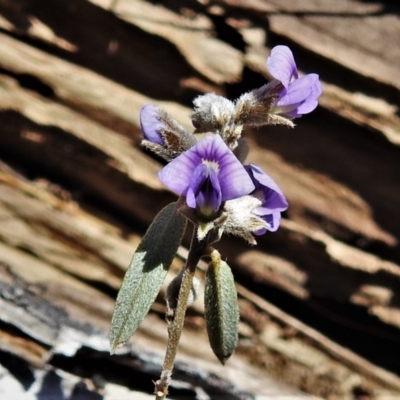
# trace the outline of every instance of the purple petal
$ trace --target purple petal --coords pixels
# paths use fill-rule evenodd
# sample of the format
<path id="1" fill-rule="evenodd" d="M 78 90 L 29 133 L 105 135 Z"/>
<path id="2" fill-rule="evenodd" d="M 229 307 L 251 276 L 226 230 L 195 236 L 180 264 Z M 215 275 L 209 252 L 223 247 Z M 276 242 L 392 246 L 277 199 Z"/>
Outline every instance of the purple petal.
<path id="1" fill-rule="evenodd" d="M 280 225 L 281 215 L 280 211 L 272 214 L 270 214 L 263 218 L 269 225 L 267 228 L 264 228 L 254 232 L 253 233 L 258 236 L 265 234 L 267 230 L 273 232 L 277 231 Z"/>
<path id="2" fill-rule="evenodd" d="M 311 112 L 317 107 L 318 103 L 318 99 L 322 93 L 322 86 L 319 80 L 319 76 L 316 74 L 310 74 L 305 77 L 309 77 L 310 85 L 310 93 L 306 100 L 297 108 L 297 112 L 302 115 L 302 114 L 306 114 Z"/>
<path id="3" fill-rule="evenodd" d="M 270 55 L 267 60 L 267 68 L 270 74 L 276 79 L 280 81 L 285 88 L 289 88 L 288 87 L 293 78 L 298 79 L 298 73 L 297 69 L 292 52 L 287 46 L 280 45 L 273 48 Z"/>
<path id="4" fill-rule="evenodd" d="M 189 207 L 196 208 L 196 198 L 198 195 L 202 185 L 207 178 L 207 166 L 203 164 L 199 164 L 195 169 L 192 176 L 186 196 L 186 201 Z"/>
<path id="5" fill-rule="evenodd" d="M 162 136 L 159 130 L 165 126 L 158 118 L 158 107 L 150 104 L 143 106 L 140 112 L 140 122 L 142 131 L 145 139 L 149 141 L 157 144 L 164 145 L 164 141 Z"/>
<path id="6" fill-rule="evenodd" d="M 241 197 L 250 193 L 255 189 L 254 185 L 251 179 L 241 163 L 227 146 L 219 135 L 214 135 L 215 137 L 213 144 L 213 150 L 216 157 L 215 159 L 219 165 L 219 170 L 218 179 L 221 185 L 222 197 L 222 201 L 230 200 Z"/>
<path id="7" fill-rule="evenodd" d="M 311 88 L 314 83 L 313 77 L 309 78 L 311 74 L 302 77 L 298 79 L 291 83 L 287 89 L 283 91 L 284 93 L 282 97 L 276 102 L 277 106 L 285 106 L 299 104 L 301 103 L 309 97 L 311 93 Z"/>
<path id="8" fill-rule="evenodd" d="M 210 190 L 215 190 L 214 194 L 209 194 L 206 196 L 212 196 L 220 190 L 221 199 L 216 195 L 215 199 L 209 201 L 215 205 L 221 201 L 231 200 L 248 194 L 253 191 L 255 187 L 251 179 L 243 166 L 224 142 L 220 135 L 216 134 L 204 138 L 194 146 L 177 157 L 164 167 L 158 174 L 161 181 L 169 188 L 179 194 L 189 197 L 188 204 L 190 207 L 197 201 L 196 196 L 200 193 L 195 193 L 195 188 L 200 186 L 200 183 L 204 176 L 204 167 L 197 170 L 198 165 L 205 165 L 210 181 Z M 189 196 L 189 188 L 192 190 Z"/>
<path id="9" fill-rule="evenodd" d="M 301 116 L 314 110 L 318 104 L 318 99 L 322 92 L 322 87 L 319 81 L 319 78 L 317 74 L 309 74 L 296 80 L 289 85 L 288 89 L 282 89 L 281 96 L 276 103 L 275 107 L 277 113 L 293 118 Z"/>
<path id="10" fill-rule="evenodd" d="M 187 194 L 186 200 L 189 207 L 201 209 L 204 214 L 209 214 L 219 209 L 221 205 L 221 190 L 217 175 L 213 168 L 209 168 L 204 164 L 200 164 L 195 170 L 192 177 Z"/>
<path id="11" fill-rule="evenodd" d="M 259 236 L 263 235 L 267 232 L 267 228 L 262 228 L 264 229 L 259 229 L 258 231 L 254 231 L 253 234 Z"/>
<path id="12" fill-rule="evenodd" d="M 192 182 L 187 194 L 187 203 L 190 207 L 199 209 L 203 215 L 209 215 L 216 211 L 220 208 L 222 201 L 221 190 L 216 171 L 212 169 L 203 164 L 196 168 L 204 171 L 205 178 L 196 182 L 197 183 Z M 192 195 L 195 200 L 194 204 L 190 204 L 189 199 Z"/>
<path id="13" fill-rule="evenodd" d="M 262 205 L 255 210 L 254 213 L 266 221 L 269 225 L 266 229 L 262 229 L 253 233 L 257 235 L 262 235 L 268 230 L 273 232 L 277 230 L 279 226 L 281 215 L 280 213 L 288 208 L 288 204 L 283 194 L 273 179 L 263 172 L 261 168 L 253 164 L 249 164 L 246 168 L 256 187 L 256 191 L 252 194 L 262 201 Z"/>
<path id="14" fill-rule="evenodd" d="M 279 227 L 280 226 L 281 214 L 280 212 L 276 212 L 271 214 L 266 217 L 266 220 L 269 225 L 267 228 L 268 231 L 275 232 Z"/>
<path id="15" fill-rule="evenodd" d="M 262 216 L 278 211 L 283 211 L 288 208 L 288 204 L 282 192 L 278 186 L 273 179 L 262 171 L 262 169 L 257 166 L 253 164 L 249 164 L 246 168 L 256 187 L 256 191 L 262 191 L 262 199 L 263 203 L 261 207 L 258 208 L 257 213 L 258 215 Z"/>
<path id="16" fill-rule="evenodd" d="M 215 170 L 210 168 L 209 173 L 209 181 L 205 192 L 208 196 L 204 196 L 207 198 L 207 203 L 205 202 L 203 203 L 203 207 L 205 206 L 209 207 L 212 211 L 216 211 L 220 208 L 222 201 L 222 193 L 220 183 Z"/>
<path id="17" fill-rule="evenodd" d="M 186 196 L 193 173 L 197 166 L 201 164 L 201 159 L 193 149 L 199 144 L 197 144 L 171 161 L 158 173 L 159 178 L 163 184 L 176 193 Z"/>

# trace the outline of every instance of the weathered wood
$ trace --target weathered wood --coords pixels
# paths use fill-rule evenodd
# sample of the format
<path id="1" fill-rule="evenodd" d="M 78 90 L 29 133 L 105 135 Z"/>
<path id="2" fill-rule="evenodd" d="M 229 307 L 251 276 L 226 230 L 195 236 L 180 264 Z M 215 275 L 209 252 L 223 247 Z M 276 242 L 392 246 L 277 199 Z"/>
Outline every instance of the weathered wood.
<path id="1" fill-rule="evenodd" d="M 151 380 L 158 377 L 166 336 L 163 291 L 129 347 L 114 359 L 108 355 L 108 328 L 116 292 L 136 245 L 157 211 L 175 197 L 163 188 L 156 175 L 161 165 L 138 147 L 141 137 L 138 110 L 148 102 L 167 108 L 181 124 L 190 129 L 190 104 L 192 97 L 210 90 L 233 97 L 266 81 L 265 59 L 274 44 L 290 42 L 301 70 L 319 73 L 325 85 L 318 111 L 299 120 L 294 131 L 271 128 L 246 132 L 250 145 L 249 161 L 259 164 L 277 180 L 291 204 L 279 232 L 258 238 L 259 245 L 252 249 L 234 238 L 225 238 L 218 246 L 233 268 L 239 285 L 241 316 L 239 348 L 225 368 L 218 366 L 206 340 L 201 297 L 189 312 L 177 368 L 175 390 L 188 390 L 193 399 L 220 394 L 242 399 L 252 393 L 272 398 L 282 395 L 300 397 L 296 391 L 276 384 L 276 379 L 321 398 L 355 399 L 368 396 L 381 400 L 400 396 L 399 374 L 400 282 L 400 228 L 398 222 L 400 120 L 398 114 L 399 83 L 397 39 L 400 27 L 397 5 L 388 2 L 330 1 L 294 2 L 269 0 L 190 2 L 183 8 L 175 2 L 117 1 L 96 0 L 47 2 L 30 0 L 18 3 L 4 2 L 0 5 L 0 160 L 0 285 L 0 357 L 1 369 L 0 392 L 9 397 L 6 387 L 27 398 L 45 398 L 53 389 L 59 398 L 73 398 L 80 393 L 97 398 L 134 398 L 152 390 Z M 167 280 L 181 267 L 186 250 L 182 247 Z M 84 364 L 87 372 L 75 367 Z"/>
<path id="2" fill-rule="evenodd" d="M 71 373 L 75 374 L 73 369 L 64 358 L 78 359 L 84 348 L 90 349 L 90 357 L 114 360 L 109 355 L 108 331 L 114 300 L 91 286 L 114 287 L 116 277 L 121 278 L 120 270 L 128 264 L 134 246 L 123 239 L 118 231 L 80 210 L 74 205 L 57 198 L 49 192 L 41 191 L 34 186 L 2 175 L 1 206 L 10 213 L 2 213 L 2 220 L 6 222 L 0 234 L 3 241 L 0 246 L 3 263 L 1 270 L 0 306 L 2 311 L 1 349 L 37 368 L 50 367 L 66 369 Z M 240 358 L 234 359 L 230 367 L 225 369 L 220 366 L 208 347 L 204 329 L 183 338 L 180 359 L 190 363 L 178 365 L 176 375 L 182 379 L 188 374 L 197 374 L 201 371 L 203 383 L 197 380 L 201 377 L 191 379 L 193 385 L 204 386 L 204 390 L 218 390 L 228 395 L 236 390 L 226 379 L 238 370 L 248 369 Z M 156 366 L 152 368 L 148 379 L 155 378 L 162 363 L 162 344 L 166 338 L 165 322 L 149 317 L 143 323 L 134 339 L 135 346 L 126 354 L 127 349 L 116 352 L 140 358 L 144 364 L 149 357 Z M 244 398 L 245 389 L 256 390 L 260 394 L 293 392 L 271 382 L 266 390 L 252 381 L 245 385 L 246 378 L 241 384 Z M 215 372 L 221 373 L 226 378 L 206 378 L 205 371 L 211 368 Z M 131 362 L 117 358 L 116 362 L 132 369 Z M 102 378 L 112 381 L 122 379 L 115 375 Z M 140 347 L 149 345 L 155 356 Z M 261 371 L 250 369 L 248 373 L 262 375 Z M 76 374 L 93 381 L 93 376 Z M 75 253 L 79 247 L 81 264 Z M 47 212 L 51 217 L 45 219 L 42 210 Z M 57 240 L 62 234 L 64 247 Z M 193 365 L 189 356 L 198 359 Z M 193 340 L 200 342 L 196 347 L 192 346 Z M 11 197 L 15 200 L 12 205 L 8 201 Z M 102 266 L 108 270 L 108 275 L 102 270 Z M 11 191 L 15 192 L 15 196 L 10 196 Z M 119 257 L 114 257 L 110 251 Z"/>

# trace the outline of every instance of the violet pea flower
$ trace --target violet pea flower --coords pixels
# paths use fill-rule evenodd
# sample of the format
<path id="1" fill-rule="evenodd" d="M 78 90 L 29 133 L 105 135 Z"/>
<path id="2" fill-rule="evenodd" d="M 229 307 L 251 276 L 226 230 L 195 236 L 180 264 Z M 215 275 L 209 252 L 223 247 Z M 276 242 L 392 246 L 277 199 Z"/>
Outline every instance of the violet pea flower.
<path id="1" fill-rule="evenodd" d="M 164 145 L 164 140 L 161 134 L 160 129 L 165 128 L 165 124 L 158 119 L 158 107 L 151 104 L 146 104 L 148 105 L 143 106 L 140 112 L 140 122 L 142 131 L 145 139 L 155 144 Z"/>
<path id="2" fill-rule="evenodd" d="M 281 212 L 286 210 L 288 208 L 288 204 L 283 194 L 278 186 L 273 179 L 269 176 L 259 167 L 253 164 L 250 164 L 245 166 L 245 167 L 255 186 L 255 190 L 250 194 L 260 199 L 263 204 L 252 212 L 264 220 L 270 225 L 266 228 L 253 233 L 257 235 L 262 235 L 268 230 L 272 232 L 276 231 L 279 228 L 281 216 Z"/>
<path id="3" fill-rule="evenodd" d="M 163 184 L 180 195 L 185 196 L 187 205 L 207 217 L 211 216 L 220 209 L 222 202 L 235 199 L 247 195 L 255 189 L 255 185 L 243 166 L 217 133 L 202 139 L 195 145 L 175 158 L 160 171 L 158 175 Z"/>
<path id="4" fill-rule="evenodd" d="M 291 118 L 297 118 L 314 110 L 318 104 L 318 99 L 322 92 L 322 87 L 317 74 L 308 74 L 299 78 L 296 64 L 291 50 L 286 46 L 279 45 L 273 48 L 270 55 L 267 60 L 267 69 L 271 75 L 282 83 L 283 87 L 279 93 L 279 97 L 274 105 L 273 112 Z"/>

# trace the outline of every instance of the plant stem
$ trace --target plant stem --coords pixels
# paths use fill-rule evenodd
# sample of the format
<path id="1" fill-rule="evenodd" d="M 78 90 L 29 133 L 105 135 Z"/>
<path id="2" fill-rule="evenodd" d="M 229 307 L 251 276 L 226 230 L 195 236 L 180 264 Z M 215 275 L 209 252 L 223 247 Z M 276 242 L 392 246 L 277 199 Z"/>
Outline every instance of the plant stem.
<path id="1" fill-rule="evenodd" d="M 193 232 L 192 240 L 185 267 L 184 268 L 177 306 L 175 310 L 173 319 L 168 328 L 168 343 L 162 371 L 160 379 L 155 382 L 155 388 L 156 400 L 164 400 L 168 392 L 168 387 L 171 381 L 171 377 L 175 359 L 184 323 L 187 305 L 192 286 L 193 280 L 198 262 L 203 255 L 208 243 L 205 237 L 200 243 L 197 238 L 197 228 L 195 225 Z"/>

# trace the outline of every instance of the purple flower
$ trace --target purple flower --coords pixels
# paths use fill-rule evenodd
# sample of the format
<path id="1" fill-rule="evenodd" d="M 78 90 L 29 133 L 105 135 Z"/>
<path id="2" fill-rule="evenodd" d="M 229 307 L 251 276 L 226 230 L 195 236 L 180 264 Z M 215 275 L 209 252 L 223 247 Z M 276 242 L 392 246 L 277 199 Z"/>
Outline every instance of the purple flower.
<path id="1" fill-rule="evenodd" d="M 165 124 L 158 119 L 158 112 L 159 108 L 150 104 L 146 104 L 148 105 L 143 106 L 140 112 L 140 122 L 142 131 L 145 139 L 149 141 L 161 145 L 165 145 L 164 140 L 159 129 L 166 128 Z"/>
<path id="2" fill-rule="evenodd" d="M 258 235 L 264 234 L 266 230 L 272 231 L 272 232 L 276 231 L 279 227 L 281 215 L 280 214 L 288 208 L 288 204 L 283 194 L 278 186 L 273 179 L 263 172 L 263 170 L 254 164 L 250 164 L 245 167 L 255 186 L 255 190 L 251 195 L 256 197 L 262 201 L 262 205 L 255 210 L 254 213 L 266 221 L 270 225 L 265 229 L 260 230 L 254 233 Z"/>
<path id="3" fill-rule="evenodd" d="M 238 198 L 248 194 L 254 190 L 255 186 L 243 166 L 224 142 L 220 135 L 216 134 L 204 138 L 188 150 L 184 152 L 164 167 L 159 173 L 159 178 L 166 186 L 180 195 L 186 196 L 187 205 L 200 211 L 204 216 L 210 216 L 221 207 L 222 202 Z"/>
<path id="4" fill-rule="evenodd" d="M 271 54 L 267 60 L 267 69 L 271 75 L 282 83 L 283 87 L 279 93 L 279 97 L 274 106 L 274 112 L 284 115 L 290 118 L 295 118 L 311 112 L 318 106 L 318 99 L 322 92 L 322 87 L 319 81 L 319 76 L 316 74 L 309 74 L 299 78 L 297 69 L 292 52 L 287 46 L 277 46 L 272 49 Z"/>

